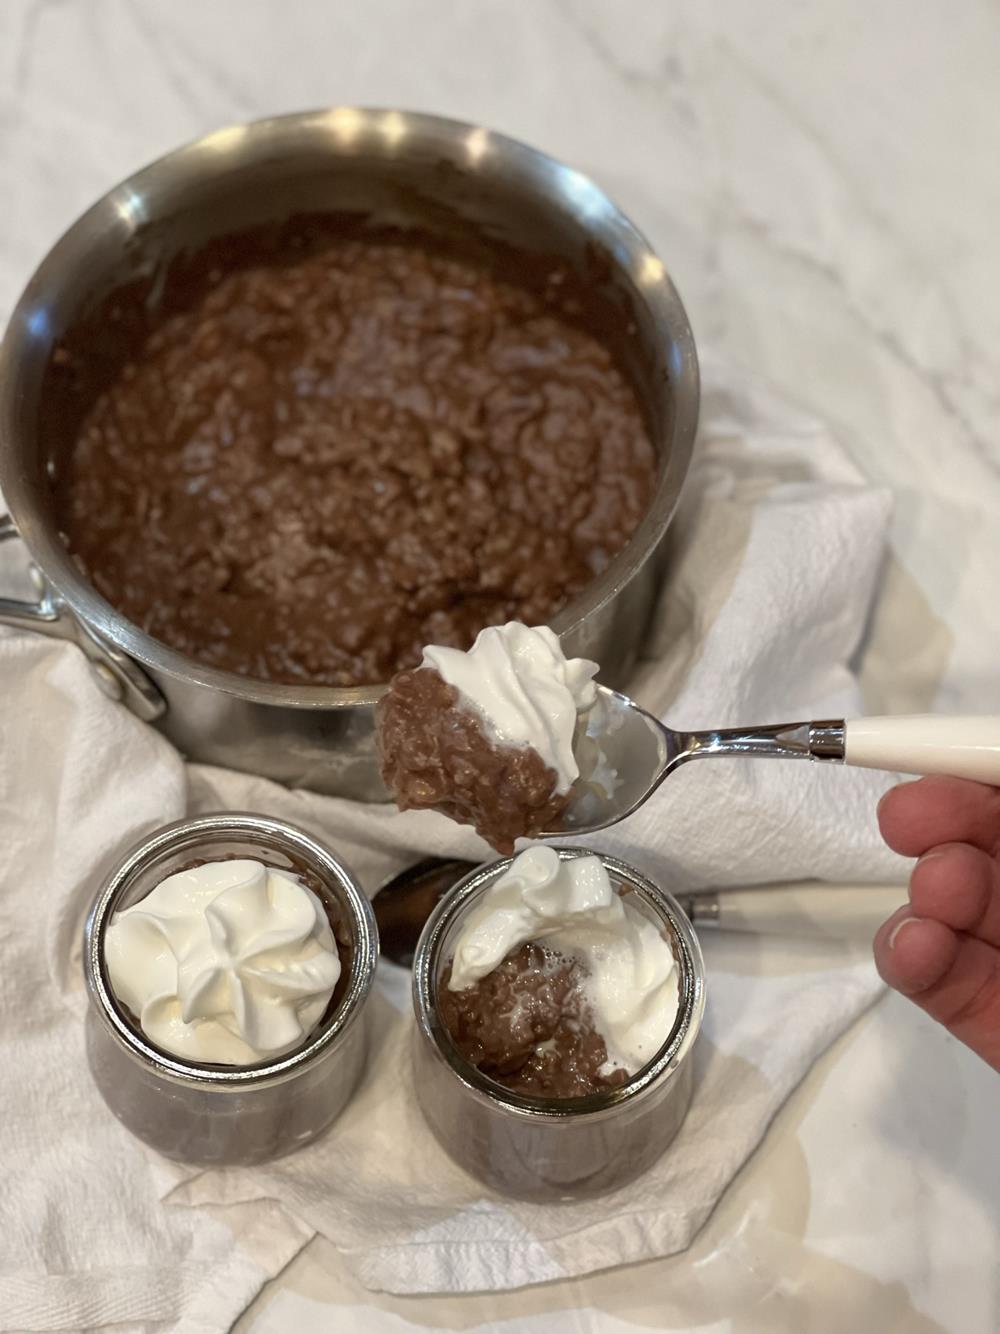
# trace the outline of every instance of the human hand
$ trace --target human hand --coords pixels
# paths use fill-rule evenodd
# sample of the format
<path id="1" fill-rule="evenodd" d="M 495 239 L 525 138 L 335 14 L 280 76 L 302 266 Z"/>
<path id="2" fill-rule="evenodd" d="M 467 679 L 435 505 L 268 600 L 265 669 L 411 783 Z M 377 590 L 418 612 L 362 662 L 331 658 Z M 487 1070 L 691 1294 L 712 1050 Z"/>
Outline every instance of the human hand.
<path id="1" fill-rule="evenodd" d="M 934 777 L 898 785 L 881 800 L 878 815 L 881 833 L 891 848 L 905 856 L 919 858 L 910 878 L 909 902 L 880 927 L 873 945 L 878 972 L 889 985 L 913 1001 L 1000 1072 L 1000 788 L 966 780 Z"/>

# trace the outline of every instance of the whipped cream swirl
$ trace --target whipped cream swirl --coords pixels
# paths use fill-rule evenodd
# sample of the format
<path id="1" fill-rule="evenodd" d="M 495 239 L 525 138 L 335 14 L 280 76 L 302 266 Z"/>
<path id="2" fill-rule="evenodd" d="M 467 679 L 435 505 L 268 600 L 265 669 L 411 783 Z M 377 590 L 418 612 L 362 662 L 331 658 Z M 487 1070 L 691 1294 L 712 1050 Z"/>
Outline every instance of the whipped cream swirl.
<path id="1" fill-rule="evenodd" d="M 594 705 L 597 695 L 593 679 L 599 667 L 587 659 L 566 659 L 556 635 L 548 626 L 528 627 L 516 621 L 482 630 L 469 651 L 437 646 L 425 647 L 422 666 L 435 669 L 482 717 L 488 737 L 498 745 L 532 747 L 557 775 L 555 793 L 567 793 L 580 774 L 573 747 L 578 718 Z"/>
<path id="2" fill-rule="evenodd" d="M 528 941 L 543 942 L 551 950 L 579 960 L 587 974 L 583 989 L 597 1031 L 604 1040 L 609 1058 L 601 1073 L 620 1067 L 634 1074 L 653 1058 L 671 1032 L 680 1004 L 674 953 L 655 922 L 615 891 L 601 858 L 591 855 L 562 860 L 551 846 L 534 846 L 521 853 L 468 913 L 454 947 L 449 988 L 462 991 L 495 969 L 512 952 Z"/>
<path id="3" fill-rule="evenodd" d="M 105 957 L 113 992 L 137 1017 L 145 1037 L 167 1052 L 200 1063 L 247 1065 L 288 1052 L 300 1044 L 322 1019 L 342 969 L 330 924 L 320 899 L 294 874 L 246 858 L 211 862 L 170 875 L 138 903 L 114 915 L 105 936 Z"/>

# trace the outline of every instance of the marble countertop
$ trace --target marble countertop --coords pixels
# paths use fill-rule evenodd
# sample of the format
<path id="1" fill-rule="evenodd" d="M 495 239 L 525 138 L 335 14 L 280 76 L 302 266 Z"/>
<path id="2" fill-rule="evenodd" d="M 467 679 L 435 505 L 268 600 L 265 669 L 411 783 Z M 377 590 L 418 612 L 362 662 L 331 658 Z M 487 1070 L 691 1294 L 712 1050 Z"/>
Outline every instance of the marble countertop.
<path id="1" fill-rule="evenodd" d="M 337 0 L 178 0 L 154 6 L 122 0 L 6 0 L 0 17 L 0 172 L 7 214 L 0 235 L 0 317 L 56 234 L 111 183 L 177 143 L 228 122 L 309 106 L 358 103 L 432 110 L 491 126 L 539 145 L 597 178 L 649 235 L 683 293 L 701 346 L 764 377 L 830 422 L 864 473 L 897 496 L 885 597 L 870 634 L 863 674 L 870 708 L 1000 711 L 1000 624 L 991 616 L 1000 548 L 1000 255 L 994 234 L 1000 210 L 1000 11 L 990 0 L 786 3 L 709 0 L 686 6 L 655 0 Z M 988 1334 L 1000 1327 L 1000 1159 L 996 1132 L 1000 1082 L 953 1041 L 898 998 L 886 998 L 820 1062 L 792 1098 L 688 1254 L 640 1267 L 492 1298 L 377 1298 L 352 1286 L 330 1245 L 316 1241 L 260 1297 L 238 1326 L 248 1331 L 433 1329 L 790 1331 L 884 1330 Z"/>

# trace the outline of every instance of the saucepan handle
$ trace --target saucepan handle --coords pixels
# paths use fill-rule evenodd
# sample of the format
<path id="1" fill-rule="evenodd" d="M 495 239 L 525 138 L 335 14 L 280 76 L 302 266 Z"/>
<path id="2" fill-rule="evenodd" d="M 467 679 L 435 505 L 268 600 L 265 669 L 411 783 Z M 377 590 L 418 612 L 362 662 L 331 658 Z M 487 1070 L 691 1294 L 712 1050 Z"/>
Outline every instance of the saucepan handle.
<path id="1" fill-rule="evenodd" d="M 65 626 L 58 624 L 62 619 L 59 607 L 47 586 L 42 585 L 38 601 L 30 601 L 0 596 L 0 623 L 26 628 L 63 637 L 70 637 Z M 9 515 L 3 514 L 0 518 L 0 543 L 18 537 L 16 526 Z"/>
<path id="2" fill-rule="evenodd" d="M 843 761 L 850 765 L 924 775 L 946 775 L 1000 785 L 1000 716 L 964 716 L 916 715 L 846 720 Z"/>
<path id="3" fill-rule="evenodd" d="M 144 721 L 153 722 L 166 711 L 166 701 L 158 688 L 142 668 L 125 653 L 107 642 L 69 612 L 53 595 L 44 579 L 39 578 L 39 597 L 36 602 L 0 596 L 0 623 L 27 629 L 72 641 L 81 649 L 89 661 L 97 684 L 111 698 L 119 700 Z M 6 514 L 0 516 L 0 543 L 19 536 L 13 520 Z"/>

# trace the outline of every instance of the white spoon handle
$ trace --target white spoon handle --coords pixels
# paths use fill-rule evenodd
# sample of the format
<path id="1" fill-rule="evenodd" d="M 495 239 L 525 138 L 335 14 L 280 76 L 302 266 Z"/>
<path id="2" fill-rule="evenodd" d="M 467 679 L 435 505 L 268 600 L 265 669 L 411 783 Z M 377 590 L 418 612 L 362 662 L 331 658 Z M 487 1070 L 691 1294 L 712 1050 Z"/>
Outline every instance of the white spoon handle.
<path id="1" fill-rule="evenodd" d="M 871 938 L 882 923 L 908 900 L 906 887 L 877 884 L 827 884 L 812 881 L 694 894 L 681 902 L 696 928 L 713 927 L 726 931 L 760 934 L 772 934 L 817 939 Z"/>
<path id="2" fill-rule="evenodd" d="M 941 774 L 1000 785 L 1000 716 L 954 717 L 934 715 L 911 716 L 881 717 L 848 720 L 845 725 L 845 764 L 922 775 Z"/>

